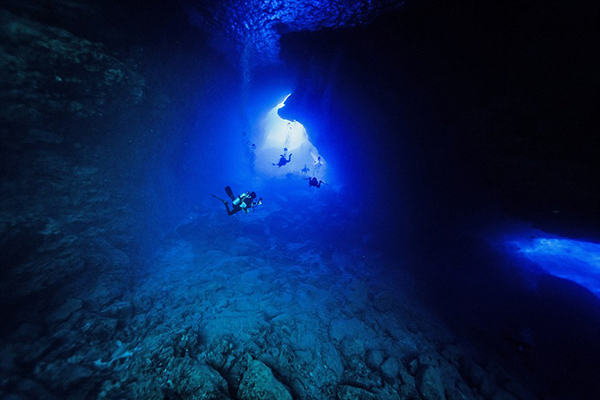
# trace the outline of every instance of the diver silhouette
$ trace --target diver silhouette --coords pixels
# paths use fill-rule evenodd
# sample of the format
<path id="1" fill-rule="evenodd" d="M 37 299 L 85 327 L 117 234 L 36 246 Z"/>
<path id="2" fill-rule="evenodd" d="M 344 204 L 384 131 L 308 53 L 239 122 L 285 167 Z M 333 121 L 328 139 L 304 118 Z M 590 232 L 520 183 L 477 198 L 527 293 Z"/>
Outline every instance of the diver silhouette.
<path id="1" fill-rule="evenodd" d="M 291 161 L 291 159 L 292 153 L 290 153 L 288 158 L 286 160 L 286 156 L 285 155 L 287 151 L 287 148 L 284 148 L 284 153 L 280 155 L 280 159 L 279 159 L 278 163 L 272 163 L 273 166 L 278 166 L 278 168 L 284 166 Z"/>
<path id="2" fill-rule="evenodd" d="M 327 183 L 317 179 L 316 177 L 312 177 L 310 178 L 303 178 L 304 180 L 308 180 L 309 186 L 310 187 L 314 187 L 312 186 L 319 188 L 321 187 L 321 184 L 327 184 Z"/>
<path id="3" fill-rule="evenodd" d="M 230 187 L 226 185 L 225 190 L 228 196 L 232 201 L 232 205 L 231 210 L 228 202 L 224 200 L 213 194 L 212 196 L 218 199 L 223 202 L 226 208 L 227 212 L 229 216 L 233 215 L 242 210 L 247 214 L 250 210 L 254 211 L 257 206 L 262 204 L 262 198 L 255 200 L 257 196 L 255 192 L 250 192 L 246 191 L 236 198 L 233 193 Z"/>

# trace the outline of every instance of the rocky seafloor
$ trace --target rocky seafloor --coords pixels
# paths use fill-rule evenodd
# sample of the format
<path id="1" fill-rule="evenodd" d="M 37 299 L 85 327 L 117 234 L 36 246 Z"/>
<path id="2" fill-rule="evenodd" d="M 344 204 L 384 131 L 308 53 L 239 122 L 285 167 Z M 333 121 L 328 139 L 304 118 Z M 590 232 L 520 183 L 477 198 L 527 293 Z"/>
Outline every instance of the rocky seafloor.
<path id="1" fill-rule="evenodd" d="M 72 297 L 65 296 L 64 303 L 40 320 L 23 323 L 1 343 L 0 371 L 2 375 L 1 398 L 6 399 L 274 399 L 449 399 L 529 399 L 535 397 L 498 364 L 478 354 L 473 347 L 459 341 L 412 297 L 413 281 L 409 275 L 389 277 L 382 257 L 356 247 L 351 251 L 335 249 L 325 242 L 304 241 L 296 243 L 268 235 L 269 226 L 275 229 L 284 211 L 257 213 L 245 220 L 227 217 L 219 208 L 211 213 L 191 215 L 160 247 L 152 266 L 141 269 L 128 291 L 115 290 L 108 277 Z M 298 222 L 290 234 L 308 230 L 308 225 Z M 258 236 L 248 233 L 260 229 Z"/>

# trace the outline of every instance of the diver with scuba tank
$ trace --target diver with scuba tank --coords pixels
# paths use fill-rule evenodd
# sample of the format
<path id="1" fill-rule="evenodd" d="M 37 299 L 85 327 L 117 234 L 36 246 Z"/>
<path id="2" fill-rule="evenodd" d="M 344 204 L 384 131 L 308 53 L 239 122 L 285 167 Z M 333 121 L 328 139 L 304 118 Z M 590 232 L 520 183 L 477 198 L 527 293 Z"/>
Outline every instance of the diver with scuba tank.
<path id="1" fill-rule="evenodd" d="M 214 195 L 212 196 L 223 202 L 226 208 L 228 215 L 232 215 L 242 210 L 247 214 L 250 210 L 254 211 L 257 206 L 262 204 L 262 198 L 256 199 L 257 196 L 255 192 L 250 192 L 246 191 L 236 198 L 233 194 L 232 189 L 228 186 L 225 187 L 225 191 L 232 201 L 232 205 L 231 210 L 228 202 Z"/>

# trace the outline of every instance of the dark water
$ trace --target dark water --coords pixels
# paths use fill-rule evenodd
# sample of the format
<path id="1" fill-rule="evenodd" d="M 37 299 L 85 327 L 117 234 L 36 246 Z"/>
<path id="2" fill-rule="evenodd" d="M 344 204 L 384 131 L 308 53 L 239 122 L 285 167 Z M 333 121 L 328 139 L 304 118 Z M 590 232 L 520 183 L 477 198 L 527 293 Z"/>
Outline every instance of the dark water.
<path id="1" fill-rule="evenodd" d="M 115 6 L 85 1 L 9 2 L 0 8 L 1 116 L 0 298 L 1 302 L 0 398 L 15 399 L 592 399 L 600 395 L 600 285 L 597 88 L 597 6 L 584 2 L 517 5 L 366 2 L 363 15 L 356 4 L 301 2 L 249 12 L 247 4 L 182 1 L 175 4 L 158 1 Z M 235 197 L 254 190 L 263 204 L 228 216 Z M 311 188 L 308 177 L 323 183 Z"/>

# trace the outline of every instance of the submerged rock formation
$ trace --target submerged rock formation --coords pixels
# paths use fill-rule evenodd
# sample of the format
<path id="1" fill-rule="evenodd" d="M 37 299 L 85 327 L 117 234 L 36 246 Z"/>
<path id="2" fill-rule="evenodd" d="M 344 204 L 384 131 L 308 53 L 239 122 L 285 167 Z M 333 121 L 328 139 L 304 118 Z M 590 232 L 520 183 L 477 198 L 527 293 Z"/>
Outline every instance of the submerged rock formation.
<path id="1" fill-rule="evenodd" d="M 127 65 L 110 54 L 107 48 L 100 43 L 95 43 L 79 37 L 65 30 L 17 16 L 7 11 L 0 11 L 0 39 L 2 43 L 2 56 L 0 60 L 0 70 L 2 85 L 0 89 L 0 100 L 3 104 L 0 119 L 6 124 L 27 124 L 28 126 L 40 128 L 56 125 L 57 120 L 79 118 L 86 118 L 112 115 L 126 107 L 140 103 L 145 85 L 144 79 Z"/>
<path id="2" fill-rule="evenodd" d="M 405 1 L 392 0 L 324 1 L 293 0 L 289 1 L 244 1 L 240 0 L 220 1 L 185 0 L 186 9 L 192 22 L 208 32 L 212 37 L 213 43 L 233 60 L 256 65 L 279 63 L 279 40 L 283 34 L 298 31 L 314 31 L 324 29 L 341 29 L 371 23 L 378 15 L 400 8 Z"/>

